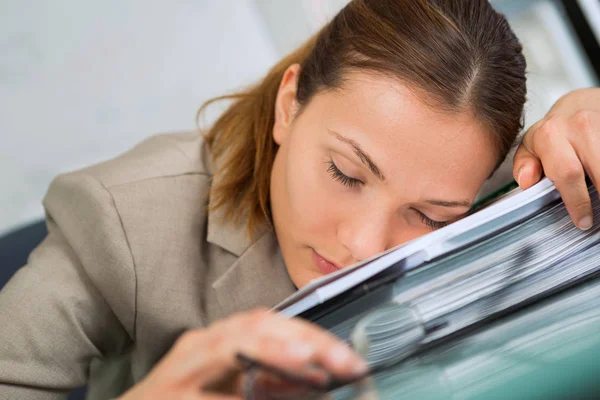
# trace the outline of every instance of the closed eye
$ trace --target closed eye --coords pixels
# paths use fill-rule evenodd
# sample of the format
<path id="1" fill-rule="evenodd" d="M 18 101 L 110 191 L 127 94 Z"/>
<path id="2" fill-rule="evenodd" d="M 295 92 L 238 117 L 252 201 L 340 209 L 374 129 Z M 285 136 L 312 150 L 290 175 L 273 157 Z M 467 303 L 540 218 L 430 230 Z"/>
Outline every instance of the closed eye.
<path id="1" fill-rule="evenodd" d="M 444 227 L 450 224 L 453 221 L 439 221 L 433 220 L 428 217 L 423 213 L 417 210 L 415 210 L 423 223 L 433 230 L 436 230 Z"/>
<path id="2" fill-rule="evenodd" d="M 327 163 L 329 166 L 327 172 L 331 175 L 333 179 L 348 187 L 353 188 L 363 183 L 361 180 L 348 176 L 341 172 L 334 162 L 330 159 Z"/>

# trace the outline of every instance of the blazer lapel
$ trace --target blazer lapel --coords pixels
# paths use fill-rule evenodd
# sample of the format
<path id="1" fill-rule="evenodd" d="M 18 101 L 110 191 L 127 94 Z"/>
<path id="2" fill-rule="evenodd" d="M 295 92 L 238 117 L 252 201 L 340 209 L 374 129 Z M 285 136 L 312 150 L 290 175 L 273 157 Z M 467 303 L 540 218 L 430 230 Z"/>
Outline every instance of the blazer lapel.
<path id="1" fill-rule="evenodd" d="M 218 246 L 237 257 L 233 264 L 212 282 L 212 292 L 207 294 L 209 298 L 205 305 L 211 320 L 228 316 L 236 312 L 248 310 L 259 306 L 272 308 L 287 297 L 294 293 L 296 289 L 289 276 L 273 229 L 267 225 L 256 231 L 255 240 L 248 238 L 246 227 L 244 223 L 235 224 L 225 220 L 220 212 L 211 210 L 208 214 L 207 241 Z M 214 167 L 208 146 L 203 145 L 203 157 L 205 161 L 207 170 L 215 180 L 219 177 L 214 175 Z"/>
<path id="2" fill-rule="evenodd" d="M 217 210 L 208 212 L 207 241 L 218 246 L 237 257 L 231 266 L 225 269 L 212 283 L 212 293 L 207 293 L 206 310 L 210 319 L 222 318 L 236 312 L 243 311 L 258 307 L 273 307 L 296 291 L 295 287 L 288 274 L 274 231 L 269 226 L 265 226 L 258 230 L 253 241 L 248 237 L 245 225 L 228 223 L 223 220 L 221 213 Z"/>
<path id="3" fill-rule="evenodd" d="M 212 286 L 223 316 L 261 306 L 271 308 L 296 291 L 296 289 L 288 275 L 280 250 L 273 232 L 269 230 L 248 247 L 225 273 L 214 282 Z"/>

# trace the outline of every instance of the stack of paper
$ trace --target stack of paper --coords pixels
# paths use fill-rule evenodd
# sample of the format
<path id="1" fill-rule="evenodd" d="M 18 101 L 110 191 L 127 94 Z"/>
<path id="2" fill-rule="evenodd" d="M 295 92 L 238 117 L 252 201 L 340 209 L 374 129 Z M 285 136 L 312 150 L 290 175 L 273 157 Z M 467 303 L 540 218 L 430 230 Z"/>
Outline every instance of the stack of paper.
<path id="1" fill-rule="evenodd" d="M 517 190 L 511 195 L 505 197 L 499 202 L 448 226 L 357 264 L 312 282 L 281 303 L 276 307 L 283 315 L 296 316 L 345 292 L 367 281 L 371 278 L 393 267 L 402 269 L 407 272 L 422 265 L 426 262 L 449 253 L 478 241 L 498 231 L 530 217 L 549 204 L 553 203 L 560 197 L 551 181 L 545 178 L 540 183 L 525 191 Z"/>

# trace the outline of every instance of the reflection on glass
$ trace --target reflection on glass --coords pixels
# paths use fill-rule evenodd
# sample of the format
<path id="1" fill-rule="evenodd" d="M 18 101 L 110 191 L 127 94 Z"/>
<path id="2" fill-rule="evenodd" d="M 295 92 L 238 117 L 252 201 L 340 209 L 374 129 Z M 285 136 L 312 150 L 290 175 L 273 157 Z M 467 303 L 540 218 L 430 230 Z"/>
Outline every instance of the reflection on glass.
<path id="1" fill-rule="evenodd" d="M 376 395 L 381 399 L 432 399 L 547 398 L 551 394 L 557 398 L 580 398 L 593 386 L 600 368 L 600 337 L 597 333 L 600 326 L 600 282 L 593 282 L 584 287 L 577 288 L 545 303 L 504 320 L 478 332 L 424 352 L 374 375 L 371 386 L 361 386 L 361 396 Z M 330 394 L 334 399 L 358 399 L 358 393 L 343 388 Z M 574 394 L 577 389 L 583 394 Z"/>

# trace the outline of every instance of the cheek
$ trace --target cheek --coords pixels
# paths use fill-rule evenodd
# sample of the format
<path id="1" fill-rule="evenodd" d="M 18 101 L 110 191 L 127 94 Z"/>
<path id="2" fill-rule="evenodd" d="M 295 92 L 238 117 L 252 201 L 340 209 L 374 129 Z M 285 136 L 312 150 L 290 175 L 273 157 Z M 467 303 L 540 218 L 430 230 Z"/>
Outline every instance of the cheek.
<path id="1" fill-rule="evenodd" d="M 394 234 L 393 239 L 389 247 L 394 247 L 424 235 L 432 232 L 432 230 L 426 226 L 414 212 L 407 211 L 406 215 L 400 218 L 398 223 L 393 230 Z"/>
<path id="2" fill-rule="evenodd" d="M 343 215 L 343 200 L 336 196 L 334 182 L 327 176 L 325 158 L 319 156 L 313 152 L 296 152 L 289 160 L 286 179 L 288 183 L 287 187 L 291 214 L 293 215 L 294 224 L 291 235 L 303 237 L 296 239 L 304 240 L 335 235 L 340 215 Z"/>

